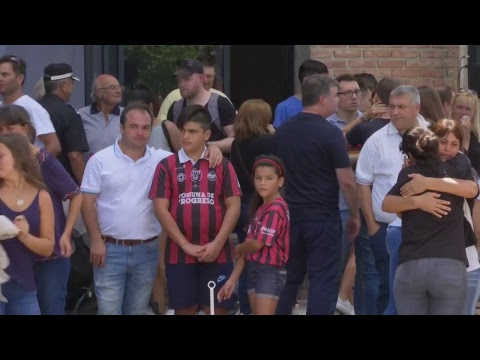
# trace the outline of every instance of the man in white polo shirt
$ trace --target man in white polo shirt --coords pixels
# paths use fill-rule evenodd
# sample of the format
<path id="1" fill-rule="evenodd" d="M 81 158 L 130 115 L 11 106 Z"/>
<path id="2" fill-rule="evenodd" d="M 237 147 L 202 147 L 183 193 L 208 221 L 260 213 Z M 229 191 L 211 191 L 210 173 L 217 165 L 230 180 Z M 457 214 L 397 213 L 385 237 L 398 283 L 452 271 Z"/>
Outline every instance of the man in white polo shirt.
<path id="1" fill-rule="evenodd" d="M 90 259 L 94 268 L 95 293 L 97 298 L 99 315 L 146 315 L 157 269 L 159 253 L 159 242 L 158 237 L 161 232 L 161 227 L 154 214 L 151 200 L 147 199 L 156 164 L 172 153 L 161 150 L 156 150 L 147 146 L 150 136 L 153 118 L 147 105 L 135 104 L 128 107 L 122 112 L 120 120 L 122 136 L 112 145 L 94 154 L 87 163 L 81 187 L 84 197 L 82 214 L 90 239 Z"/>
<path id="2" fill-rule="evenodd" d="M 417 88 L 407 85 L 400 85 L 391 92 L 389 109 L 391 122 L 376 132 L 366 141 L 361 150 L 358 160 L 356 170 L 357 191 L 361 208 L 367 224 L 369 237 L 375 260 L 375 265 L 380 277 L 380 281 L 376 306 L 371 307 L 368 315 L 383 314 L 387 307 L 390 296 L 393 296 L 390 286 L 390 256 L 386 246 L 387 228 L 401 228 L 401 220 L 394 214 L 386 213 L 381 210 L 384 198 L 396 182 L 403 163 L 403 155 L 399 147 L 402 140 L 403 133 L 410 128 L 416 126 L 428 127 L 428 124 L 423 117 L 419 115 L 420 103 L 420 96 Z M 395 231 L 391 235 L 399 233 Z"/>
<path id="3" fill-rule="evenodd" d="M 36 136 L 35 145 L 40 148 L 45 148 L 45 150 L 54 156 L 58 156 L 61 151 L 60 143 L 48 112 L 39 103 L 29 96 L 23 93 L 23 87 L 26 75 L 26 65 L 25 61 L 13 55 L 5 55 L 0 58 L 0 94 L 3 98 L 3 103 L 0 104 L 5 105 L 12 104 L 22 106 L 28 112 L 33 125 L 35 126 Z"/>
<path id="4" fill-rule="evenodd" d="M 94 283 L 99 315 L 146 315 L 157 270 L 159 255 L 159 236 L 162 229 L 154 214 L 152 202 L 148 197 L 155 170 L 158 163 L 172 153 L 147 146 L 151 133 L 151 129 L 154 118 L 148 105 L 140 103 L 132 103 L 123 110 L 120 116 L 120 125 L 121 137 L 116 140 L 114 144 L 93 154 L 87 164 L 81 186 L 84 197 L 82 208 L 82 214 L 90 240 L 90 260 L 94 269 Z M 221 150 L 209 148 L 208 157 L 213 166 L 217 166 L 222 158 Z"/>

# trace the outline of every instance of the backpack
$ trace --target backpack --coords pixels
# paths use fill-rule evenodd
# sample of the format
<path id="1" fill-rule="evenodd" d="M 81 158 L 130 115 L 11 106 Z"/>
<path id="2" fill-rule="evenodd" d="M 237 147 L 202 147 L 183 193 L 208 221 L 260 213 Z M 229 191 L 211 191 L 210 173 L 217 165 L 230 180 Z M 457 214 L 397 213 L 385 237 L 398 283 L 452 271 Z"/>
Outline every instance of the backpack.
<path id="1" fill-rule="evenodd" d="M 212 122 L 221 132 L 225 137 L 227 137 L 220 120 L 218 105 L 218 100 L 220 95 L 216 93 L 211 93 L 211 96 L 209 100 L 207 109 L 210 114 L 212 118 Z M 184 99 L 176 101 L 173 105 L 173 121 L 176 123 L 185 101 Z"/>
<path id="2" fill-rule="evenodd" d="M 165 120 L 161 122 L 162 129 L 164 134 L 165 138 L 166 139 L 171 152 L 175 153 L 175 151 L 172 143 L 170 137 L 170 135 L 166 126 L 165 121 L 169 121 L 170 120 Z"/>

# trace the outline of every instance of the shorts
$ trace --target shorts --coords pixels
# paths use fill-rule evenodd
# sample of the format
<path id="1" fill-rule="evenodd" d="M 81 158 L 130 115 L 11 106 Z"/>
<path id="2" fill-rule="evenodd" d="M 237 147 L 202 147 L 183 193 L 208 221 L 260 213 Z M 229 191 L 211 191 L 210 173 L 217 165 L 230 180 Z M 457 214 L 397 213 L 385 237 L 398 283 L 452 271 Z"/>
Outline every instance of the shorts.
<path id="1" fill-rule="evenodd" d="M 281 294 L 286 281 L 286 275 L 287 273 L 285 268 L 271 265 L 266 265 L 251 261 L 246 261 L 247 281 L 247 292 L 250 294 L 254 293 L 256 297 L 270 298 L 278 300 Z"/>
<path id="2" fill-rule="evenodd" d="M 174 264 L 165 264 L 166 277 L 167 281 L 168 303 L 169 308 L 174 309 L 187 309 L 197 305 L 205 307 L 210 307 L 210 290 L 208 286 L 208 281 L 213 281 L 217 284 L 214 289 L 214 307 L 224 309 L 233 309 L 235 304 L 233 296 L 229 299 L 219 303 L 217 299 L 217 294 L 221 288 L 226 282 L 233 270 L 233 262 L 228 263 L 214 263 Z"/>

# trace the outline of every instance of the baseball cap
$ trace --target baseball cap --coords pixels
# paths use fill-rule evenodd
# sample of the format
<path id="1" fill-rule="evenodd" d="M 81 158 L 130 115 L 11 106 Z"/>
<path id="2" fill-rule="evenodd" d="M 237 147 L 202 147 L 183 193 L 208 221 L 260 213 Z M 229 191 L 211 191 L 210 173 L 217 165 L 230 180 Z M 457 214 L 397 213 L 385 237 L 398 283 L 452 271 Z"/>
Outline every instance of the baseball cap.
<path id="1" fill-rule="evenodd" d="M 187 59 L 189 60 L 184 60 L 178 67 L 173 76 L 189 77 L 190 76 L 195 73 L 198 74 L 204 74 L 203 64 L 199 61 L 195 59 Z"/>
<path id="2" fill-rule="evenodd" d="M 72 68 L 69 64 L 63 63 L 52 63 L 45 67 L 44 72 L 44 80 L 49 81 L 61 80 L 64 79 L 71 78 L 76 81 L 80 81 L 80 79 L 74 76 Z"/>

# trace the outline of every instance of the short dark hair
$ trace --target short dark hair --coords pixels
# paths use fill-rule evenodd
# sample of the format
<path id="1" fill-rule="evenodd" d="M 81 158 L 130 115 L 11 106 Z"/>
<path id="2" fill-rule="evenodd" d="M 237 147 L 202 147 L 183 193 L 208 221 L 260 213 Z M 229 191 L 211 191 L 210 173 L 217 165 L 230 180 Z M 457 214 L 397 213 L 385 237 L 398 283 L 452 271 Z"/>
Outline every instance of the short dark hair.
<path id="1" fill-rule="evenodd" d="M 338 83 L 343 82 L 357 82 L 357 80 L 353 75 L 346 73 L 344 74 L 342 74 L 335 78 Z"/>
<path id="2" fill-rule="evenodd" d="M 378 82 L 374 75 L 370 73 L 362 72 L 363 73 L 358 73 L 354 75 L 354 76 L 360 84 L 361 81 L 362 83 L 365 88 L 374 92 Z"/>
<path id="3" fill-rule="evenodd" d="M 187 122 L 193 122 L 199 124 L 204 131 L 211 130 L 211 125 L 212 119 L 210 114 L 204 106 L 200 105 L 186 105 L 180 112 L 177 122 L 177 126 L 181 131 Z"/>
<path id="4" fill-rule="evenodd" d="M 322 62 L 316 60 L 310 59 L 303 61 L 298 70 L 298 78 L 300 82 L 301 85 L 306 77 L 317 74 L 323 74 L 328 75 L 328 67 Z"/>
<path id="5" fill-rule="evenodd" d="M 122 126 L 125 126 L 126 120 L 126 118 L 129 112 L 133 110 L 137 110 L 144 111 L 148 113 L 151 119 L 151 124 L 153 124 L 154 118 L 152 113 L 151 112 L 149 105 L 146 104 L 142 102 L 137 101 L 133 101 L 128 104 L 127 105 L 123 110 L 120 116 L 120 122 Z"/>
<path id="6" fill-rule="evenodd" d="M 395 78 L 391 77 L 385 77 L 379 81 L 375 89 L 375 92 L 380 100 L 384 105 L 388 106 L 390 101 L 390 95 L 393 90 L 399 86 L 402 85 L 401 81 Z"/>
<path id="7" fill-rule="evenodd" d="M 22 74 L 23 76 L 24 74 L 24 79 L 22 83 L 22 87 L 23 86 L 26 78 L 26 66 L 27 68 L 26 62 L 22 59 L 14 55 L 5 55 L 1 57 L 0 58 L 0 64 L 7 63 L 7 62 L 11 64 L 14 72 L 17 76 Z"/>

